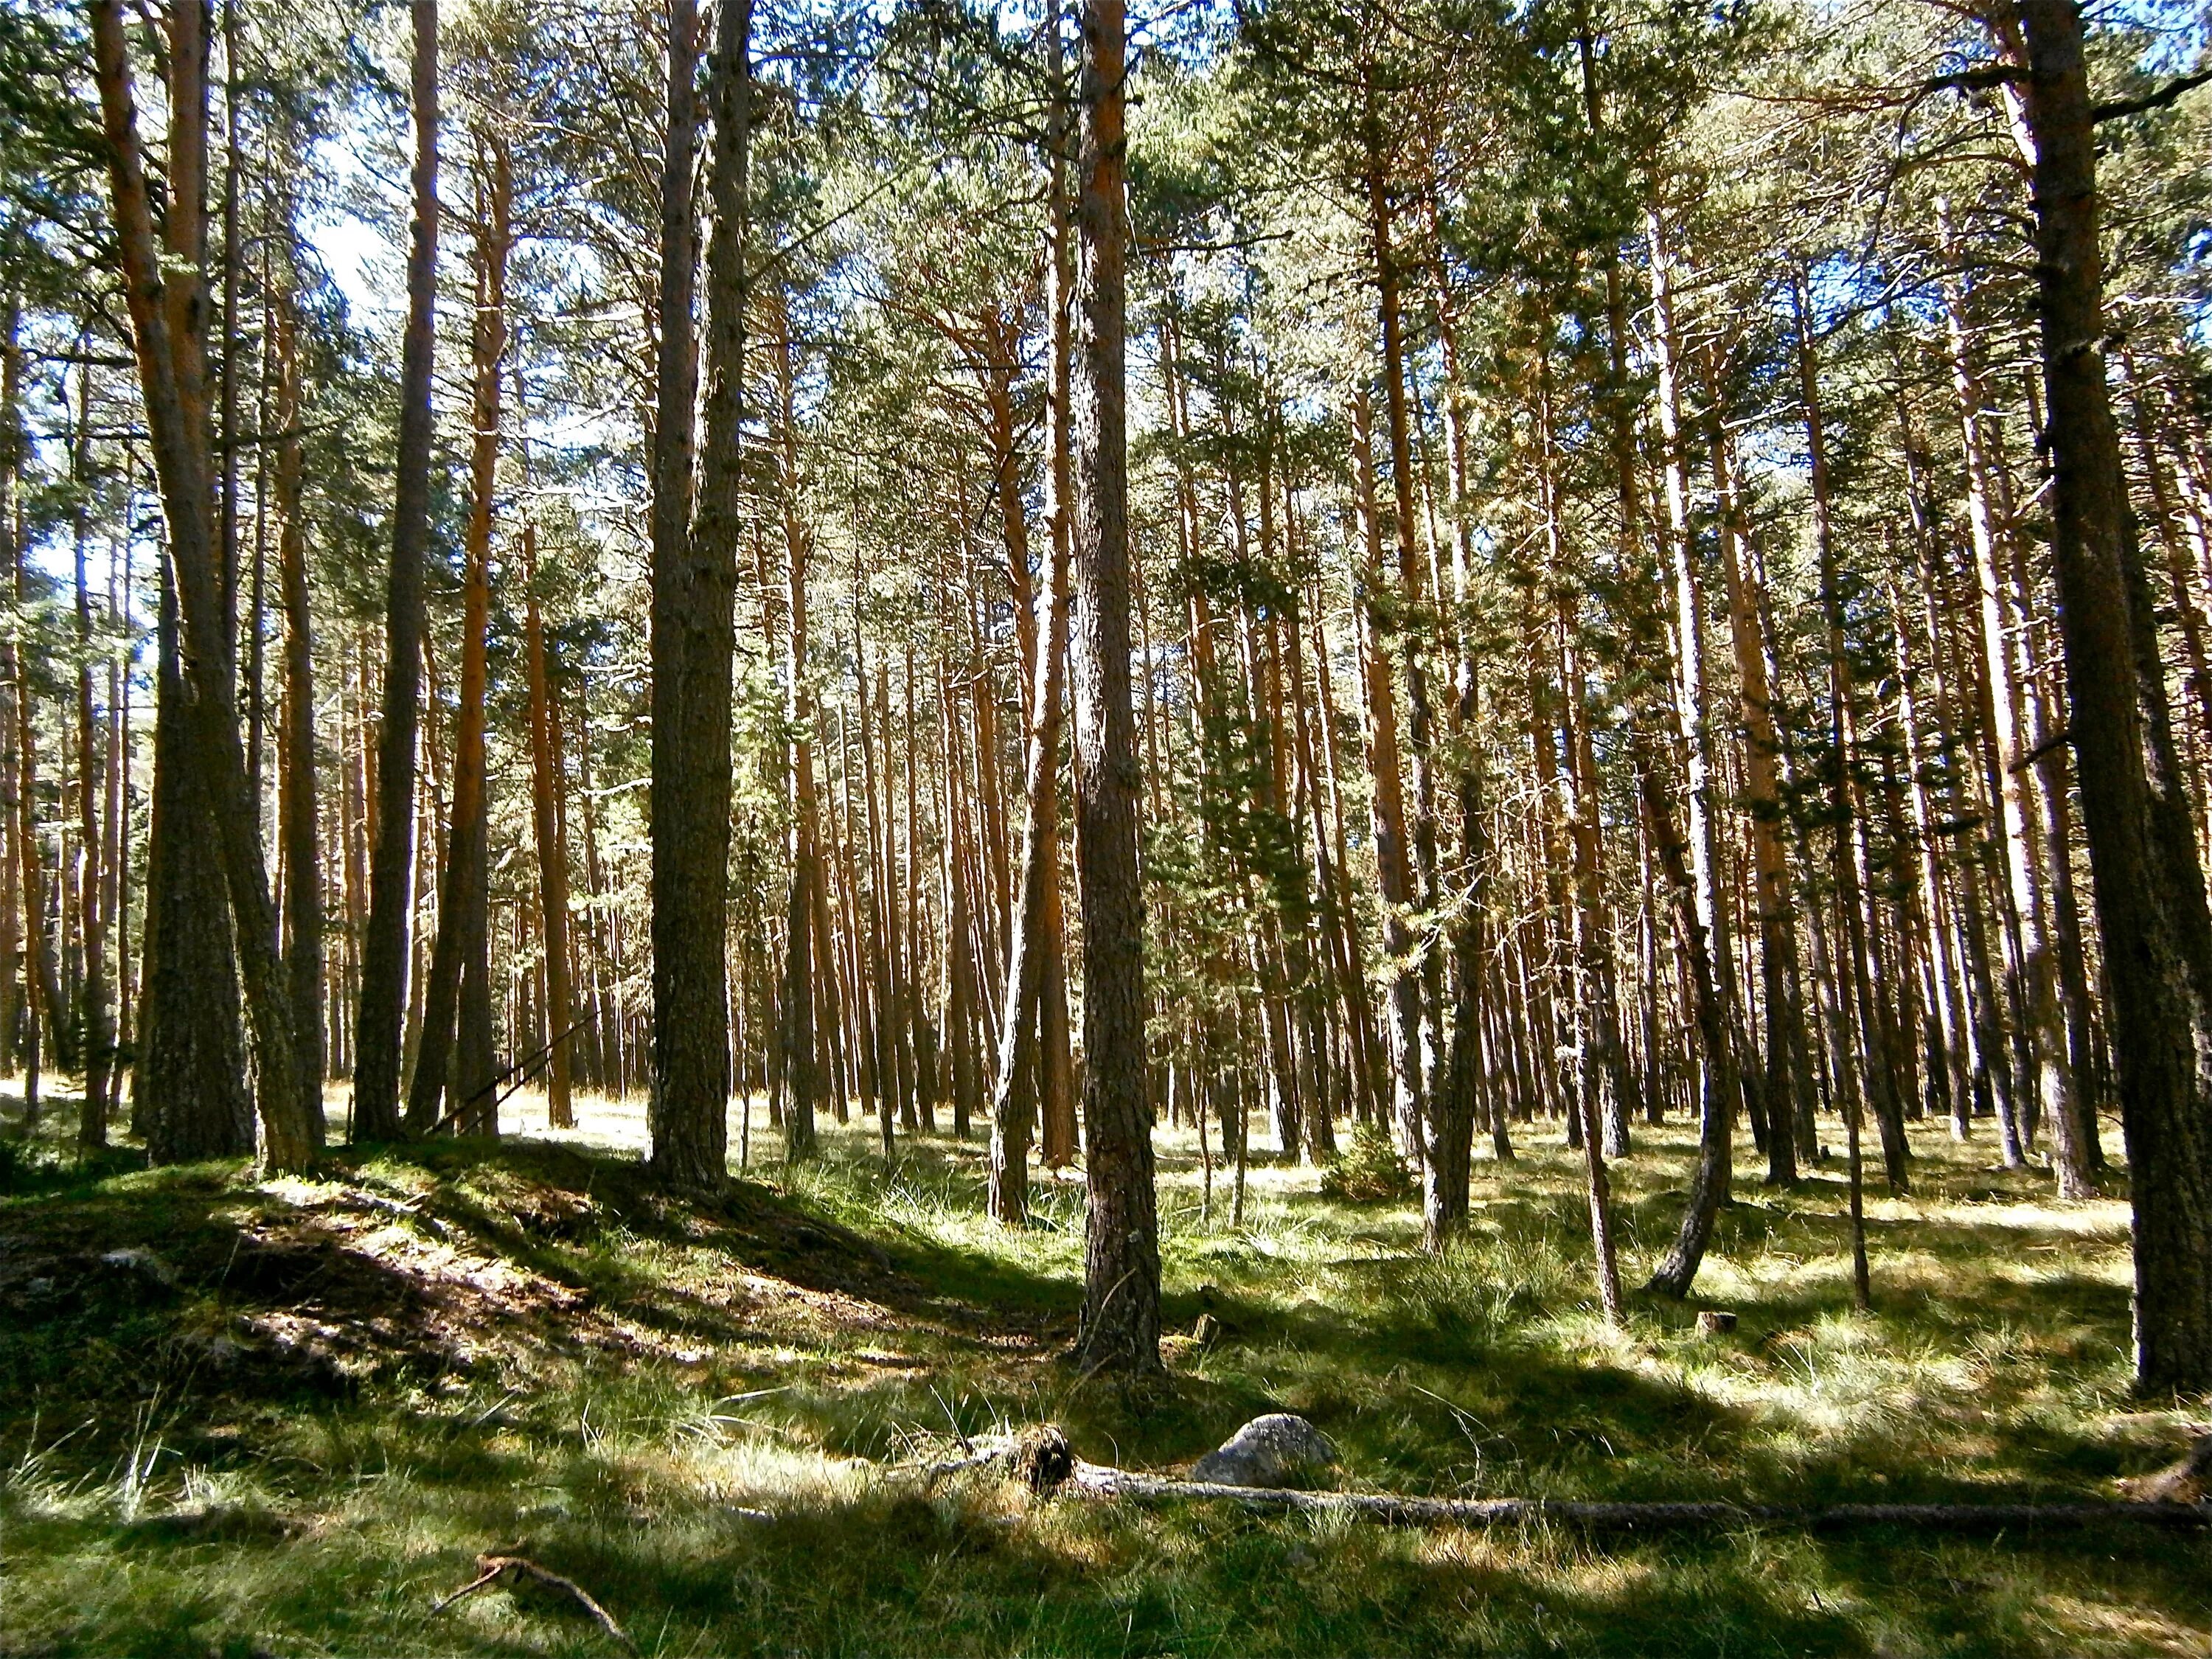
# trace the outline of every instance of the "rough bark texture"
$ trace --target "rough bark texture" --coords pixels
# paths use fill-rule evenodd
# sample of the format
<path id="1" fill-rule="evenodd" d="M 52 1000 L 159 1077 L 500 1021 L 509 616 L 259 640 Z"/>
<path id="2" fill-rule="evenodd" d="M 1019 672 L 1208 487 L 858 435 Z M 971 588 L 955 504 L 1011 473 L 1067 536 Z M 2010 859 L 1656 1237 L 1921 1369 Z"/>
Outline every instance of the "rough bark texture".
<path id="1" fill-rule="evenodd" d="M 191 759 L 208 793 L 238 944 L 262 1090 L 264 1158 L 275 1170 L 304 1169 L 313 1155 L 309 1106 L 299 1090 L 289 997 L 276 948 L 276 921 L 237 726 L 212 515 L 203 365 L 195 337 L 172 331 L 169 311 L 192 313 L 165 288 L 165 278 L 190 295 L 198 288 L 198 267 L 182 263 L 166 272 L 155 238 L 118 0 L 96 0 L 92 8 L 95 74 L 100 95 L 113 216 L 139 374 L 180 601 Z"/>
<path id="2" fill-rule="evenodd" d="M 2076 0 L 2021 0 L 2030 67 L 2025 108 L 2035 143 L 2034 189 L 2042 356 L 2048 399 L 2047 441 L 2055 475 L 2055 545 L 2074 745 L 2105 951 L 2121 1105 L 2131 1170 L 2136 1274 L 2136 1371 L 2144 1389 L 2199 1391 L 2212 1386 L 2212 926 L 2172 737 L 2164 676 L 2107 387 L 2094 126 Z"/>
<path id="3" fill-rule="evenodd" d="M 1079 234 L 1077 363 L 1073 394 L 1075 614 L 1072 635 L 1076 749 L 1075 820 L 1085 958 L 1084 1090 L 1089 1178 L 1085 1301 L 1077 1358 L 1087 1368 L 1139 1376 L 1159 1371 L 1160 1270 L 1146 1048 L 1142 900 L 1138 860 L 1139 768 L 1130 681 L 1130 607 L 1125 386 L 1124 25 L 1121 0 L 1091 0 L 1080 9 L 1080 127 L 1075 218 Z"/>
<path id="4" fill-rule="evenodd" d="M 664 176 L 661 328 L 652 580 L 653 1060 L 650 1101 L 653 1167 L 665 1181 L 714 1185 L 725 1179 L 731 1073 L 726 942 L 730 833 L 732 663 L 738 545 L 741 532 L 739 420 L 744 369 L 750 9 L 748 0 L 727 0 L 720 8 L 708 93 L 714 133 L 708 181 L 713 218 L 707 253 L 705 448 L 696 516 L 688 516 L 691 460 L 691 258 L 696 233 L 690 205 L 690 153 L 696 118 L 691 106 L 690 48 L 673 32 L 696 27 L 683 0 L 672 17 L 668 173 Z"/>
<path id="5" fill-rule="evenodd" d="M 1005 1224 L 1019 1225 L 1027 1218 L 1027 1158 L 1032 1144 L 1037 1094 L 1031 1082 L 1038 1066 L 1046 958 L 1055 943 L 1048 928 L 1050 899 L 1057 885 L 1056 761 L 1061 714 L 1067 572 L 1057 557 L 1048 575 L 1046 622 L 1037 649 L 1032 704 L 1035 713 L 1025 765 L 1025 809 L 1021 860 L 992 1112 L 988 1199 L 991 1215 Z"/>
<path id="6" fill-rule="evenodd" d="M 423 562 L 428 542 L 437 242 L 437 0 L 412 0 L 414 45 L 412 78 L 415 132 L 407 320 L 403 337 L 393 543 L 387 586 L 385 634 L 387 647 L 376 762 L 376 823 L 370 869 L 368 918 L 362 947 L 351 1139 L 358 1141 L 392 1138 L 400 1130 L 399 1103 L 415 870 L 416 765 L 422 652 Z"/>
<path id="7" fill-rule="evenodd" d="M 440 873 L 437 933 L 432 949 L 415 1075 L 410 1087 L 406 1127 L 422 1134 L 445 1121 L 460 1132 L 496 1131 L 491 1093 L 495 1069 L 489 987 L 489 811 L 486 744 L 491 552 L 507 329 L 504 303 L 511 197 L 508 152 L 502 139 L 494 135 L 480 147 L 475 250 L 475 323 L 471 337 L 471 503 L 465 536 L 461 653 L 449 818 Z"/>
<path id="8" fill-rule="evenodd" d="M 164 561 L 159 619 L 152 816 L 149 831 L 144 981 L 134 1100 L 153 1163 L 247 1155 L 254 1146 L 252 1103 L 246 1084 L 237 967 L 222 873 L 200 778 L 189 761 L 175 591 Z"/>

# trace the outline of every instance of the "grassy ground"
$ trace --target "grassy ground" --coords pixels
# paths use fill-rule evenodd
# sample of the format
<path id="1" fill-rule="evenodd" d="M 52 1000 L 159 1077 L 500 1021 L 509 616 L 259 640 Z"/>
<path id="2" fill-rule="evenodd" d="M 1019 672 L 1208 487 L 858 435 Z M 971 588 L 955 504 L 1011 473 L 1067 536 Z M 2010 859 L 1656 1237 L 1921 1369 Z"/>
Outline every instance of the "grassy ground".
<path id="1" fill-rule="evenodd" d="M 2056 1207 L 2043 1180 L 1994 1170 L 1991 1147 L 1917 1134 L 1917 1195 L 1871 1203 L 1876 1312 L 1850 1313 L 1833 1175 L 1784 1194 L 1759 1190 L 1748 1160 L 1691 1309 L 1639 1299 L 1621 1334 L 1593 1316 L 1578 1164 L 1539 1134 L 1513 1166 L 1477 1163 L 1473 1234 L 1442 1261 L 1419 1256 L 1413 1206 L 1329 1204 L 1310 1169 L 1255 1167 L 1241 1229 L 1219 1188 L 1203 1218 L 1193 1147 L 1164 1137 L 1164 1255 L 1171 1327 L 1213 1316 L 1210 1339 L 1170 1340 L 1170 1385 L 1141 1401 L 1076 1380 L 1057 1358 L 1072 1334 L 1083 1218 L 1079 1183 L 1048 1185 L 1030 1231 L 1006 1236 L 981 1218 L 979 1148 L 929 1142 L 885 1171 L 863 1126 L 830 1133 L 826 1160 L 785 1179 L 757 1125 L 752 1176 L 716 1202 L 666 1201 L 640 1178 L 635 1114 L 586 1102 L 580 1136 L 331 1157 L 322 1180 L 257 1182 L 235 1165 L 146 1170 L 127 1152 L 91 1167 L 16 1135 L 0 1173 L 0 1654 L 603 1654 L 615 1647 L 560 1598 L 500 1589 L 433 1613 L 483 1551 L 518 1550 L 586 1585 L 651 1655 L 1434 1653 L 2202 1655 L 2212 1650 L 2212 1544 L 2131 1531 L 1972 1539 L 1899 1530 L 1832 1537 L 1757 1528 L 1601 1546 L 1566 1531 L 1391 1531 L 1205 1508 L 1144 1513 L 971 1484 L 930 1492 L 894 1466 L 940 1452 L 953 1431 L 1054 1419 L 1091 1459 L 1169 1468 L 1267 1408 L 1302 1411 L 1337 1440 L 1349 1486 L 1419 1492 L 1818 1499 L 2094 1495 L 2172 1456 L 2191 1411 L 2128 1398 L 2125 1209 L 2115 1202 Z M 1670 1128 L 1617 1168 L 1629 1278 L 1665 1243 L 1679 1210 L 1691 1142 Z M 1735 1332 L 1700 1340 L 1694 1306 L 1735 1309 Z"/>

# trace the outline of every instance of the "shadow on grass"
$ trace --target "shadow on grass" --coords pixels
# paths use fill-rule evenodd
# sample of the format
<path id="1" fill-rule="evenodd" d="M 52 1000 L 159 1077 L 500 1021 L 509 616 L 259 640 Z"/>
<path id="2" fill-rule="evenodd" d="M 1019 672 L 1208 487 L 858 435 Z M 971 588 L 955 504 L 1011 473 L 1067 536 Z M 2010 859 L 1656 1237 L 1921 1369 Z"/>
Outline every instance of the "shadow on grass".
<path id="1" fill-rule="evenodd" d="M 0 1424 L 10 1456 L 91 1424 L 44 1462 L 53 1498 L 9 1499 L 14 1614 L 45 1652 L 192 1653 L 310 1644 L 340 1651 L 605 1652 L 569 1611 L 498 1592 L 432 1619 L 429 1601 L 467 1578 L 477 1550 L 517 1547 L 589 1586 L 653 1653 L 2139 1652 L 2202 1633 L 2212 1553 L 2203 1540 L 2114 1534 L 1955 1540 L 1900 1531 L 1830 1539 L 1750 1530 L 1594 1546 L 1541 1527 L 1477 1537 L 1261 1519 L 1219 1505 L 1152 1513 L 963 1486 L 937 1492 L 817 1455 L 899 1459 L 919 1436 L 1057 1418 L 1085 1455 L 1146 1468 L 1182 1462 L 1263 1409 L 1302 1410 L 1337 1439 L 1353 1483 L 1404 1490 L 1790 1500 L 2076 1493 L 2143 1449 L 2096 1426 L 2126 1324 L 2125 1291 L 2015 1219 L 1960 1213 L 1875 1223 L 1877 1313 L 1854 1319 L 1838 1273 L 1783 1274 L 1735 1298 L 1737 1332 L 1700 1341 L 1689 1308 L 1639 1298 L 1626 1334 L 1605 1335 L 1587 1316 L 1587 1221 L 1563 1157 L 1480 1169 L 1474 1232 L 1442 1261 L 1407 1256 L 1406 1218 L 1291 1197 L 1244 1233 L 1170 1234 L 1167 1320 L 1179 1332 L 1210 1315 L 1213 1334 L 1171 1343 L 1171 1380 L 1143 1395 L 1079 1379 L 1060 1363 L 1076 1301 L 1067 1194 L 1046 1195 L 1061 1231 L 963 1246 L 886 1218 L 894 1187 L 957 1217 L 977 1202 L 970 1148 L 923 1147 L 896 1170 L 841 1164 L 781 1188 L 746 1180 L 714 1196 L 664 1194 L 634 1160 L 547 1143 L 450 1142 L 333 1152 L 314 1183 L 256 1187 L 236 1165 L 39 1173 L 37 1189 L 0 1199 Z M 234 1472 L 258 1497 L 137 1517 L 66 1497 L 149 1438 L 149 1389 L 161 1395 L 160 1429 L 217 1484 Z M 1720 1251 L 1838 1261 L 1840 1193 L 1826 1181 L 1787 1194 L 1747 1193 L 1723 1219 Z M 1685 1148 L 1666 1140 L 1623 1165 L 1623 1216 L 1646 1241 L 1672 1227 Z M 1925 1191 L 2021 1201 L 2033 1185 L 1932 1158 L 1915 1170 Z M 328 1374 L 276 1365 L 284 1333 L 343 1364 Z M 216 1361 L 222 1334 L 252 1343 L 252 1364 Z M 158 1255 L 161 1274 L 100 1257 L 133 1249 Z"/>

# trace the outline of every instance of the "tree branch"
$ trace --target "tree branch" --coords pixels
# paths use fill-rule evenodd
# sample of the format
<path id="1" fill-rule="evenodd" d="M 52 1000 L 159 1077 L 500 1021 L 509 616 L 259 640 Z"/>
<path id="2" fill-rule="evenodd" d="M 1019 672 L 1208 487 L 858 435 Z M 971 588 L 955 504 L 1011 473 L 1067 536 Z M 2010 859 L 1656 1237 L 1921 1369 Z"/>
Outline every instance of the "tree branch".
<path id="1" fill-rule="evenodd" d="M 2133 98 L 2098 103 L 2091 108 L 2092 123 L 2100 123 L 2169 106 L 2187 92 L 2212 81 L 2212 68 L 2171 80 L 2155 91 Z"/>

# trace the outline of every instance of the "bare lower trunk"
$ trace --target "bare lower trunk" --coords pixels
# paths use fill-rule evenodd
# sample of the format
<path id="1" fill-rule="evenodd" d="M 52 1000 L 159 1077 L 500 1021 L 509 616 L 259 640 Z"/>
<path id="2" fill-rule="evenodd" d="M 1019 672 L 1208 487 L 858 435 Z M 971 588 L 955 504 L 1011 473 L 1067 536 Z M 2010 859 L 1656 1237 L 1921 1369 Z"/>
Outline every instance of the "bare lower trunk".
<path id="1" fill-rule="evenodd" d="M 561 767 L 544 624 L 538 590 L 536 524 L 525 525 L 522 541 L 526 590 L 526 635 L 532 768 L 532 823 L 539 877 L 539 894 L 550 1055 L 547 1072 L 549 1122 L 555 1127 L 574 1127 L 571 1046 L 567 1035 L 574 1018 L 569 970 L 568 882 L 567 845 L 560 816 Z"/>
<path id="2" fill-rule="evenodd" d="M 2055 477 L 2055 544 L 2075 754 L 2111 994 L 2120 1094 L 2132 1175 L 2136 1275 L 2136 1373 L 2142 1387 L 2197 1392 L 2212 1386 L 2212 925 L 2167 708 L 2165 680 L 2107 389 L 2093 118 L 2077 0 L 2021 0 L 2029 64 L 2026 113 L 2034 137 L 2039 294 L 2050 449 Z"/>
<path id="3" fill-rule="evenodd" d="M 422 660 L 423 567 L 428 543 L 439 202 L 437 197 L 437 0 L 412 0 L 414 40 L 412 88 L 415 130 L 407 318 L 403 340 L 392 555 L 387 580 L 386 621 L 386 656 L 377 749 L 375 819 L 356 1042 L 352 1140 L 370 1141 L 398 1135 L 416 877 L 416 751 Z"/>
<path id="4" fill-rule="evenodd" d="M 300 366 L 288 246 L 281 286 L 271 300 L 277 343 L 279 382 L 276 404 L 280 439 L 276 465 L 276 505 L 282 521 L 279 562 L 285 623 L 285 717 L 280 811 L 284 869 L 285 946 L 300 1090 L 311 1103 L 313 1139 L 323 1140 L 322 1087 L 325 1071 L 322 868 L 319 846 L 312 622 L 302 497 Z"/>
<path id="5" fill-rule="evenodd" d="M 1080 11 L 1080 125 L 1075 218 L 1079 231 L 1077 365 L 1073 397 L 1074 505 L 1072 553 L 1077 609 L 1072 641 L 1076 766 L 1075 820 L 1085 957 L 1084 1100 L 1088 1157 L 1085 1294 L 1077 1354 L 1085 1369 L 1141 1376 L 1159 1371 L 1160 1269 L 1146 1048 L 1142 894 L 1138 862 L 1138 804 L 1141 784 L 1130 682 L 1130 609 L 1125 386 L 1124 21 L 1121 0 L 1087 0 Z"/>
<path id="6" fill-rule="evenodd" d="M 263 1091 L 264 1153 L 272 1169 L 303 1169 L 313 1156 L 309 1103 L 300 1092 L 289 997 L 276 947 L 277 926 L 239 736 L 214 532 L 202 355 L 188 320 L 198 312 L 197 263 L 165 270 L 156 244 L 142 159 L 122 17 L 117 0 L 95 0 L 92 13 L 96 77 L 100 93 L 113 213 L 143 397 L 181 603 L 192 763 L 207 787 L 237 938 Z M 182 207 L 181 181 L 205 163 L 203 153 L 181 169 L 172 133 L 170 226 L 176 232 Z M 188 10 L 189 34 L 196 52 L 201 32 Z M 193 101 L 172 98 L 173 110 Z M 188 325 L 173 328 L 173 313 Z"/>
<path id="7" fill-rule="evenodd" d="M 410 1085 L 406 1127 L 419 1135 L 443 1122 L 460 1133 L 494 1127 L 494 1060 L 489 987 L 489 808 L 486 744 L 491 546 L 496 487 L 507 331 L 505 287 L 510 240 L 511 173 L 505 137 L 495 131 L 480 143 L 475 252 L 476 303 L 471 348 L 471 507 L 466 532 L 460 669 L 449 817 L 441 862 L 437 933 L 432 950 L 416 1071 Z"/>

